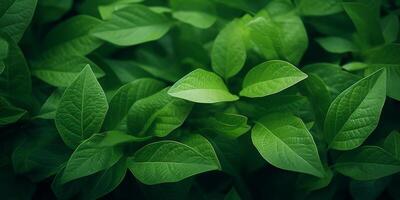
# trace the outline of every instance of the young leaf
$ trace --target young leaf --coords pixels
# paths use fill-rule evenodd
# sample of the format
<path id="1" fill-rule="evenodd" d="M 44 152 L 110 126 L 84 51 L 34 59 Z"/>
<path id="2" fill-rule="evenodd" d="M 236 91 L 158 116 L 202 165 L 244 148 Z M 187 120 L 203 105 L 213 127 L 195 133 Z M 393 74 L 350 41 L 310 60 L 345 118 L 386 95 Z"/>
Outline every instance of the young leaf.
<path id="1" fill-rule="evenodd" d="M 1 4 L 8 4 L 6 9 L 4 8 L 4 13 L 0 12 L 0 32 L 6 34 L 12 38 L 16 42 L 20 41 L 25 31 L 30 23 L 35 11 L 37 0 L 15 0 L 12 2 L 5 0 L 1 0 Z M 0 5 L 1 8 L 4 5 Z"/>
<path id="2" fill-rule="evenodd" d="M 216 9 L 213 2 L 209 0 L 170 0 L 170 3 L 173 13 L 172 12 L 173 17 L 181 21 L 192 25 L 198 28 L 202 28 L 203 29 L 208 28 L 213 25 L 216 21 Z"/>
<path id="3" fill-rule="evenodd" d="M 321 46 L 323 48 L 327 51 L 331 53 L 337 53 L 339 54 L 349 52 L 356 52 L 358 51 L 358 47 L 352 42 L 344 38 L 338 37 L 334 37 L 333 36 L 329 37 L 317 38 L 316 40 Z"/>
<path id="4" fill-rule="evenodd" d="M 159 92 L 146 98 L 140 100 L 134 103 L 130 109 L 127 118 L 127 123 L 129 131 L 135 135 L 140 137 L 147 136 L 153 136 L 162 137 L 166 136 L 174 130 L 182 125 L 185 120 L 189 114 L 192 108 L 193 104 L 184 100 L 172 97 L 167 94 L 168 87 Z"/>
<path id="5" fill-rule="evenodd" d="M 103 128 L 107 130 L 111 130 L 115 128 L 120 124 L 122 120 L 126 120 L 127 115 L 129 110 L 133 104 L 139 100 L 147 97 L 159 91 L 165 87 L 165 85 L 163 82 L 153 79 L 147 78 L 143 78 L 129 83 L 121 87 L 116 93 L 113 97 L 110 102 L 109 109 L 106 116 L 104 123 Z"/>
<path id="6" fill-rule="evenodd" d="M 396 159 L 382 148 L 374 146 L 364 146 L 355 150 L 344 153 L 336 162 L 334 166 L 335 170 L 344 175 L 352 178 L 358 180 L 371 180 L 376 179 L 400 172 L 400 160 Z"/>
<path id="7" fill-rule="evenodd" d="M 92 32 L 93 35 L 99 38 L 119 46 L 127 46 L 134 45 L 150 41 L 156 40 L 160 38 L 167 33 L 171 26 L 171 22 L 162 14 L 156 13 L 145 6 L 137 4 L 136 5 L 132 5 L 122 9 L 114 12 L 112 18 L 105 23 L 95 28 Z"/>
<path id="8" fill-rule="evenodd" d="M 324 127 L 325 138 L 328 143 L 330 148 L 338 150 L 348 150 L 353 149 L 361 145 L 364 141 L 377 126 L 382 108 L 384 104 L 386 95 L 386 72 L 382 69 L 362 79 L 344 91 L 331 103 L 326 116 Z"/>
<path id="9" fill-rule="evenodd" d="M 60 178 L 61 183 L 66 183 L 75 179 L 93 174 L 102 170 L 109 168 L 115 164 L 123 155 L 122 149 L 120 145 L 125 143 L 137 141 L 137 138 L 130 135 L 125 134 L 118 132 L 107 132 L 104 134 L 95 134 L 80 144 L 73 153 L 68 161 L 61 177 Z"/>
<path id="10" fill-rule="evenodd" d="M 90 67 L 87 65 L 72 83 L 65 91 L 62 97 L 56 112 L 55 123 L 58 130 L 62 138 L 67 145 L 73 149 L 80 144 L 82 140 L 89 138 L 92 134 L 97 133 L 100 129 L 108 108 L 108 104 L 104 93 L 102 89 Z"/>
<path id="11" fill-rule="evenodd" d="M 33 75 L 51 85 L 58 87 L 67 87 L 75 80 L 77 76 L 82 70 L 86 65 L 90 65 L 97 79 L 105 75 L 102 69 L 101 69 L 94 63 L 90 60 L 85 57 L 81 56 L 61 56 L 59 57 L 47 59 L 38 65 L 34 66 L 32 73 Z"/>
<path id="12" fill-rule="evenodd" d="M 237 74 L 241 70 L 245 63 L 246 59 L 246 49 L 245 42 L 243 36 L 243 28 L 241 24 L 237 19 L 225 26 L 221 31 L 216 38 L 214 42 L 211 54 L 212 67 L 215 72 L 226 79 L 231 77 Z"/>
<path id="13" fill-rule="evenodd" d="M 90 35 L 89 32 L 95 27 L 103 23 L 98 19 L 90 16 L 84 15 L 78 15 L 67 19 L 69 20 L 64 21 L 57 26 L 48 33 L 45 39 L 45 43 L 46 51 L 40 57 L 46 59 L 51 59 L 55 57 L 66 56 L 70 56 L 77 55 L 82 56 L 86 55 L 90 53 L 102 45 L 103 43 L 102 41 Z"/>
<path id="14" fill-rule="evenodd" d="M 138 150 L 133 157 L 128 160 L 128 167 L 137 179 L 138 179 L 143 183 L 149 185 L 172 182 L 176 182 L 197 174 L 209 171 L 221 169 L 218 159 L 212 146 L 205 138 L 199 135 L 190 135 L 181 142 L 171 141 L 162 141 L 149 144 Z"/>
<path id="15" fill-rule="evenodd" d="M 260 64 L 251 69 L 246 75 L 243 81 L 243 85 L 239 95 L 249 97 L 262 97 L 277 93 L 289 87 L 294 85 L 307 77 L 307 75 L 302 72 L 290 63 L 284 61 L 276 60 L 268 61 Z"/>
<path id="16" fill-rule="evenodd" d="M 169 89 L 168 94 L 175 97 L 198 103 L 213 103 L 229 101 L 234 101 L 239 100 L 237 96 L 231 94 L 221 78 L 217 75 L 211 72 L 201 69 L 196 69 L 183 77 L 178 81 Z"/>
<path id="17" fill-rule="evenodd" d="M 274 166 L 282 169 L 304 173 L 320 177 L 324 177 L 324 170 L 319 157 L 316 145 L 311 134 L 310 134 L 302 120 L 292 115 L 286 114 L 271 114 L 258 120 L 252 130 L 251 138 L 254 145 L 265 160 Z"/>

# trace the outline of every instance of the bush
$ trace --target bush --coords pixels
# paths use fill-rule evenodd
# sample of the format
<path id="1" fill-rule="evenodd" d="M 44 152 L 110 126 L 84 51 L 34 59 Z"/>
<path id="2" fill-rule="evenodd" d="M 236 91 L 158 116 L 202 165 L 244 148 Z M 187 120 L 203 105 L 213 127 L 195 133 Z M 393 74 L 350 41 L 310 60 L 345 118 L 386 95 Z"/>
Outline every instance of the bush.
<path id="1" fill-rule="evenodd" d="M 399 131 L 400 71 L 399 17 L 400 13 L 400 1 L 390 0 L 171 0 L 61 0 L 0 0 L 0 194 L 3 199 L 243 199 L 399 199 L 400 173 L 400 135 Z"/>

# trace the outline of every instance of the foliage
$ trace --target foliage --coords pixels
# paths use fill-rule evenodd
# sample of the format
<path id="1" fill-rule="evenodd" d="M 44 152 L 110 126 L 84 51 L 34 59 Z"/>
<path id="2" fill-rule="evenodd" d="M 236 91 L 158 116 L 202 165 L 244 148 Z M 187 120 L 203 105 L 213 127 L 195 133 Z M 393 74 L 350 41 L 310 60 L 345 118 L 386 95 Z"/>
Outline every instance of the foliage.
<path id="1" fill-rule="evenodd" d="M 400 36 L 399 31 L 400 1 L 396 0 L 0 0 L 0 194 L 2 199 L 237 199 L 399 199 L 400 177 Z"/>

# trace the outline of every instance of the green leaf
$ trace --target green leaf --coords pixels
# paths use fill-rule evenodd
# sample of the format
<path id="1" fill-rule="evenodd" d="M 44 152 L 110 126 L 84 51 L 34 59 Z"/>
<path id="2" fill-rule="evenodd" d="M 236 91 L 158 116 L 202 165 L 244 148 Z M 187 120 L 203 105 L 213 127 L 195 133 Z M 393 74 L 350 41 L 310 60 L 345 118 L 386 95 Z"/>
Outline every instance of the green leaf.
<path id="1" fill-rule="evenodd" d="M 5 98 L 1 97 L 0 98 L 0 127 L 17 122 L 20 119 L 27 113 L 26 110 L 16 107 L 10 104 Z"/>
<path id="2" fill-rule="evenodd" d="M 73 0 L 65 0 L 61 1 L 55 0 L 38 0 L 37 10 L 35 14 L 36 21 L 40 23 L 46 23 L 53 22 L 60 19 L 61 18 L 72 8 L 73 4 Z"/>
<path id="3" fill-rule="evenodd" d="M 325 138 L 328 143 L 330 148 L 338 150 L 349 150 L 360 146 L 376 127 L 380 118 L 380 114 L 384 104 L 386 95 L 386 74 L 385 70 L 380 70 L 362 79 L 342 92 L 331 104 L 328 111 L 325 121 L 324 130 Z"/>
<path id="4" fill-rule="evenodd" d="M 322 1 L 318 0 L 295 0 L 297 7 L 298 11 L 303 15 L 310 16 L 321 16 L 334 14 L 339 12 L 343 10 L 340 0 L 326 0 Z"/>
<path id="5" fill-rule="evenodd" d="M 171 26 L 171 21 L 162 14 L 154 12 L 145 6 L 141 5 L 131 5 L 131 6 L 124 8 L 113 13 L 112 18 L 105 23 L 95 28 L 92 32 L 93 35 L 99 38 L 109 42 L 116 45 L 123 46 L 127 46 L 134 45 L 150 41 L 156 40 L 160 38 L 167 33 Z"/>
<path id="6" fill-rule="evenodd" d="M 377 13 L 371 7 L 367 5 L 362 3 L 349 2 L 342 4 L 344 9 L 348 15 L 351 19 L 357 30 L 357 32 L 360 37 L 367 45 L 376 46 L 384 43 L 384 40 L 380 23 Z"/>
<path id="7" fill-rule="evenodd" d="M 400 133 L 397 131 L 392 131 L 387 137 L 384 142 L 384 149 L 390 153 L 394 155 L 393 156 L 399 160 L 400 160 Z"/>
<path id="8" fill-rule="evenodd" d="M 298 16 L 285 12 L 279 15 L 262 10 L 255 18 L 248 23 L 251 38 L 258 50 L 267 60 L 278 59 L 289 61 L 294 64 L 298 64 L 308 46 L 308 40 L 306 31 L 302 22 Z M 275 2 L 278 7 L 280 2 Z M 275 6 L 270 6 L 272 11 Z M 273 1 L 270 5 L 274 5 Z"/>
<path id="9" fill-rule="evenodd" d="M 47 59 L 40 63 L 40 64 L 33 67 L 32 74 L 43 81 L 51 85 L 58 87 L 67 87 L 75 80 L 77 76 L 83 69 L 86 65 L 90 65 L 97 79 L 98 78 L 103 77 L 105 74 L 102 69 L 101 69 L 94 63 L 90 60 L 85 57 L 81 56 L 62 56 L 62 57 Z"/>
<path id="10" fill-rule="evenodd" d="M 239 20 L 235 20 L 225 26 L 220 32 L 216 38 L 214 42 L 211 54 L 211 58 L 213 70 L 226 79 L 231 77 L 237 74 L 241 70 L 245 63 L 246 59 L 246 49 L 245 42 L 243 36 L 243 29 L 242 25 Z"/>
<path id="11" fill-rule="evenodd" d="M 213 25 L 216 21 L 216 9 L 213 3 L 209 0 L 169 0 L 173 13 L 173 17 L 181 21 L 192 25 L 198 28 L 202 28 L 203 29 L 208 28 Z"/>
<path id="12" fill-rule="evenodd" d="M 30 108 L 31 102 L 32 85 L 31 80 L 31 75 L 27 64 L 24 56 L 21 50 L 11 37 L 6 36 L 4 39 L 6 39 L 8 43 L 8 56 L 3 61 L 5 66 L 4 70 L 0 75 L 0 95 L 6 98 L 14 105 L 26 109 Z"/>
<path id="13" fill-rule="evenodd" d="M 109 109 L 106 116 L 103 126 L 103 128 L 107 130 L 111 130 L 117 127 L 121 122 L 121 121 L 126 120 L 127 115 L 129 110 L 135 102 L 139 100 L 147 97 L 159 91 L 165 87 L 165 84 L 162 82 L 154 79 L 146 78 L 142 78 L 124 85 L 120 88 L 118 90 L 111 100 L 109 105 Z"/>
<path id="14" fill-rule="evenodd" d="M 317 38 L 316 41 L 320 44 L 322 48 L 331 53 L 337 53 L 339 54 L 349 52 L 356 52 L 359 50 L 358 48 L 353 42 L 346 39 L 344 38 L 331 36 L 329 37 Z"/>
<path id="15" fill-rule="evenodd" d="M 212 146 L 205 138 L 199 135 L 189 135 L 181 141 L 183 142 L 171 141 L 161 141 L 149 144 L 138 150 L 133 157 L 128 160 L 128 167 L 137 179 L 143 183 L 149 185 L 172 182 L 176 182 L 197 174 L 209 171 L 221 169 L 218 159 Z"/>
<path id="16" fill-rule="evenodd" d="M 74 148 L 83 140 L 90 137 L 92 134 L 97 133 L 100 129 L 108 108 L 108 104 L 105 95 L 94 74 L 89 66 L 87 65 L 72 83 L 65 91 L 62 97 L 56 112 L 55 123 L 58 130 L 63 140 L 69 147 Z"/>
<path id="17" fill-rule="evenodd" d="M 14 171 L 19 174 L 23 174 L 30 178 L 32 181 L 39 182 L 57 173 L 60 169 L 64 167 L 67 160 L 72 152 L 64 145 L 55 128 L 45 126 L 48 124 L 43 124 L 44 126 L 30 130 L 21 144 L 16 147 L 12 155 L 12 159 Z"/>
<path id="18" fill-rule="evenodd" d="M 30 23 L 35 11 L 37 0 L 16 0 L 11 3 L 10 1 L 6 0 L 7 1 L 2 0 L 1 4 L 5 3 L 7 8 L 1 8 L 0 11 L 4 9 L 4 13 L 0 12 L 0 33 L 4 33 L 11 37 L 17 43 L 23 36 L 25 31 Z"/>
<path id="19" fill-rule="evenodd" d="M 247 124 L 247 117 L 243 115 L 230 113 L 215 113 L 213 115 L 203 119 L 199 119 L 196 123 L 197 126 L 206 130 L 209 130 L 228 137 L 232 138 L 236 138 L 242 135 L 248 131 L 251 127 Z"/>
<path id="20" fill-rule="evenodd" d="M 55 90 L 54 90 L 52 94 L 47 98 L 45 102 L 42 106 L 39 112 L 39 114 L 34 118 L 49 119 L 54 119 L 56 115 L 56 111 L 58 107 L 59 103 L 64 92 L 64 89 L 59 88 Z"/>
<path id="21" fill-rule="evenodd" d="M 228 192 L 224 198 L 224 200 L 241 200 L 240 196 L 239 195 L 234 187 L 233 186 L 229 192 Z"/>
<path id="22" fill-rule="evenodd" d="M 123 152 L 120 145 L 126 143 L 137 141 L 136 137 L 118 132 L 107 132 L 103 134 L 95 134 L 80 144 L 73 153 L 68 161 L 61 177 L 60 178 L 61 183 L 66 183 L 73 180 L 93 174 L 111 167 L 123 156 Z"/>
<path id="23" fill-rule="evenodd" d="M 168 87 L 146 98 L 137 101 L 133 104 L 128 113 L 127 119 L 127 123 L 129 131 L 135 135 L 140 137 L 147 136 L 153 136 L 162 137 L 166 136 L 174 130 L 181 126 L 189 114 L 192 108 L 193 104 L 184 100 L 172 97 L 167 94 Z"/>
<path id="24" fill-rule="evenodd" d="M 221 78 L 217 75 L 211 72 L 201 69 L 196 69 L 183 77 L 178 81 L 169 89 L 168 94 L 175 97 L 198 103 L 213 103 L 229 101 L 234 101 L 239 100 L 237 96 L 231 94 Z"/>
<path id="25" fill-rule="evenodd" d="M 265 160 L 274 166 L 282 169 L 304 173 L 323 178 L 324 172 L 318 153 L 317 148 L 312 136 L 301 119 L 289 114 L 271 114 L 258 120 L 252 130 L 251 138 L 254 145 Z"/>
<path id="26" fill-rule="evenodd" d="M 278 60 L 273 60 L 262 63 L 252 68 L 246 75 L 243 81 L 243 85 L 240 94 L 241 96 L 252 97 L 262 97 L 274 94 L 279 92 L 294 85 L 308 77 L 302 72 L 297 68 L 291 64 L 287 62 Z"/>
<path id="27" fill-rule="evenodd" d="M 393 184 L 391 182 L 391 178 L 389 177 L 385 177 L 383 178 L 374 180 L 366 181 L 362 181 L 352 180 L 350 183 L 350 191 L 351 195 L 354 200 L 373 200 L 379 198 L 379 197 L 386 189 L 389 184 Z"/>
<path id="28" fill-rule="evenodd" d="M 393 14 L 388 14 L 390 15 L 385 16 L 381 21 L 383 32 L 383 36 L 385 40 L 386 43 L 388 44 L 396 41 L 397 38 L 399 33 L 399 21 L 398 16 L 397 16 Z"/>
<path id="29" fill-rule="evenodd" d="M 362 147 L 345 153 L 339 157 L 334 166 L 335 170 L 344 175 L 352 178 L 358 180 L 371 180 L 376 179 L 400 172 L 400 160 L 397 160 L 391 155 L 383 149 L 379 147 L 373 146 L 364 146 Z"/>
<path id="30" fill-rule="evenodd" d="M 77 55 L 82 56 L 86 55 L 90 53 L 102 45 L 103 43 L 102 41 L 90 35 L 89 32 L 95 27 L 103 23 L 98 19 L 90 16 L 84 15 L 77 15 L 66 20 L 59 24 L 46 35 L 45 39 L 45 43 L 46 51 L 40 56 L 45 59 L 63 56 L 72 56 Z"/>

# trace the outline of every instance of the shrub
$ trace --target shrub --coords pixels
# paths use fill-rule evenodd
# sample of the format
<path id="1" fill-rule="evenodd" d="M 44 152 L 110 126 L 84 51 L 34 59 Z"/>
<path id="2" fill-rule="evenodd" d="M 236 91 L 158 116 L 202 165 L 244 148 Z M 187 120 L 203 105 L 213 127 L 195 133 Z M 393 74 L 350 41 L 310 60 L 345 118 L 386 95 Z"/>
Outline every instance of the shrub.
<path id="1" fill-rule="evenodd" d="M 0 0 L 0 194 L 3 199 L 232 199 L 335 199 L 341 198 L 368 199 L 399 199 L 400 171 L 400 129 L 399 116 L 400 87 L 399 0 L 190 0 L 61 0 Z"/>

